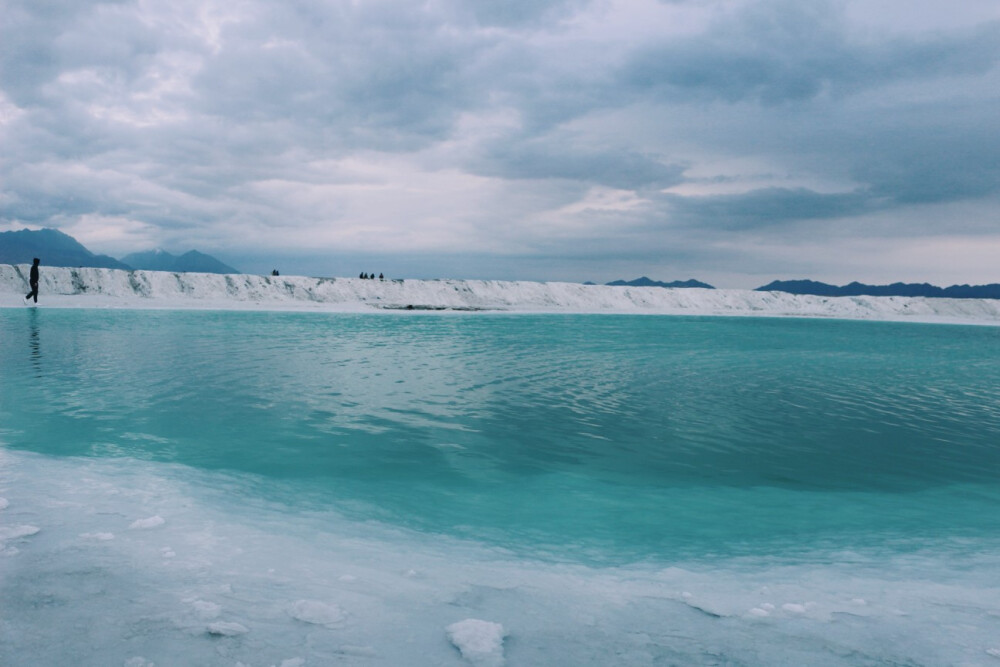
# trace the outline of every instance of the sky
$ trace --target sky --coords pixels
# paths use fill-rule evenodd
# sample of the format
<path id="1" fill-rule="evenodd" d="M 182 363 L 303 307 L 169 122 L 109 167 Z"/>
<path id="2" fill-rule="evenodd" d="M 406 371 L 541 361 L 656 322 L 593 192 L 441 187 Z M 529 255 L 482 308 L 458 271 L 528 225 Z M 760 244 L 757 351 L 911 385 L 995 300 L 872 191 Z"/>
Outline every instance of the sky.
<path id="1" fill-rule="evenodd" d="M 53 227 L 73 236 L 93 252 L 117 257 L 152 248 L 205 251 L 246 272 L 338 276 L 385 272 L 387 277 L 584 281 L 601 282 L 644 275 L 660 280 L 696 278 L 720 287 L 753 288 L 775 279 L 954 284 L 1000 282 L 1000 3 L 992 0 L 196 0 L 0 0 L 0 231 Z"/>

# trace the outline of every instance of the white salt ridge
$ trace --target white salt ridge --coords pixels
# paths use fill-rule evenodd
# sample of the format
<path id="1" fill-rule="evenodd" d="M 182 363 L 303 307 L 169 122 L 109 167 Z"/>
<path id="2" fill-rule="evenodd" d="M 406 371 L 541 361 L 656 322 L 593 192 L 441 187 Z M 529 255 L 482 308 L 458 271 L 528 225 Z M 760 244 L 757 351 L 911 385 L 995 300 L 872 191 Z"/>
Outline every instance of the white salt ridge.
<path id="1" fill-rule="evenodd" d="M 14 556 L 21 552 L 14 546 L 8 546 L 7 541 L 15 540 L 34 535 L 40 532 L 40 528 L 32 525 L 23 525 L 0 526 L 0 554 L 7 556 Z"/>
<path id="2" fill-rule="evenodd" d="M 130 524 L 129 528 L 135 530 L 151 529 L 163 525 L 166 521 L 161 517 L 157 515 L 144 519 L 139 519 Z"/>
<path id="3" fill-rule="evenodd" d="M 146 658 L 139 656 L 130 658 L 123 663 L 124 667 L 156 667 L 155 663 L 146 659 Z"/>
<path id="4" fill-rule="evenodd" d="M 85 268 L 45 267 L 40 280 L 41 305 L 48 307 L 163 308 L 346 311 L 369 311 L 373 309 L 444 309 L 530 312 L 629 313 L 827 317 L 859 319 L 1000 324 L 1000 300 L 909 297 L 827 297 L 747 290 L 641 287 L 478 280 L 418 280 L 390 281 L 290 276 L 227 275 Z M 28 266 L 0 265 L 0 306 L 22 307 Z"/>
<path id="5" fill-rule="evenodd" d="M 79 535 L 82 539 L 102 541 L 107 541 L 111 540 L 115 538 L 114 534 L 109 532 L 93 532 L 89 533 L 83 533 Z"/>
<path id="6" fill-rule="evenodd" d="M 292 617 L 303 622 L 318 625 L 334 625 L 344 620 L 346 614 L 339 606 L 312 600 L 298 600 L 292 606 L 289 612 Z"/>
<path id="7" fill-rule="evenodd" d="M 209 624 L 206 629 L 209 634 L 219 636 L 236 636 L 246 634 L 250 630 L 241 624 L 234 622 L 227 622 L 226 621 Z"/>
<path id="8" fill-rule="evenodd" d="M 11 526 L 0 526 L 0 543 L 7 540 L 16 539 L 31 536 L 40 532 L 40 528 L 32 525 L 13 525 Z"/>
<path id="9" fill-rule="evenodd" d="M 506 633 L 502 625 L 498 623 L 476 619 L 466 619 L 449 625 L 446 629 L 449 640 L 458 648 L 464 658 L 477 667 L 499 667 L 504 664 L 503 643 Z"/>

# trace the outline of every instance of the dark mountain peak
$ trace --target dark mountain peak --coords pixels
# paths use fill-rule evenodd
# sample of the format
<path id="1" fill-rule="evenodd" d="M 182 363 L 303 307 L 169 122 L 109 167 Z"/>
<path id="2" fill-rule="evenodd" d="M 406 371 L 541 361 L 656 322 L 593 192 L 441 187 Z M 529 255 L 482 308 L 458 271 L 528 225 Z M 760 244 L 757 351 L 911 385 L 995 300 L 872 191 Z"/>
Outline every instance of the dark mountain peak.
<path id="1" fill-rule="evenodd" d="M 835 296 L 840 288 L 836 286 L 816 281 L 804 279 L 786 281 L 776 280 L 764 286 L 756 288 L 756 291 L 780 291 L 795 294 L 807 294 L 823 296 Z"/>
<path id="2" fill-rule="evenodd" d="M 212 256 L 205 254 L 195 250 L 191 250 L 177 257 L 176 262 L 177 270 L 182 271 L 227 274 L 235 274 L 240 272 L 238 270 L 225 264 Z"/>
<path id="3" fill-rule="evenodd" d="M 188 251 L 178 257 L 162 249 L 158 248 L 154 250 L 133 253 L 122 258 L 122 260 L 137 269 L 157 271 L 184 272 L 216 273 L 220 274 L 239 273 L 237 269 L 225 264 L 213 257 L 195 250 Z"/>
<path id="4" fill-rule="evenodd" d="M 56 229 L 45 228 L 40 230 L 24 230 L 0 233 L 0 263 L 15 264 L 31 264 L 33 257 L 38 257 L 43 265 L 65 267 L 87 267 L 110 268 L 129 270 L 131 267 L 111 257 L 94 254 L 72 237 Z"/>
<path id="5" fill-rule="evenodd" d="M 152 270 L 171 271 L 176 258 L 173 255 L 161 249 L 155 249 L 155 250 L 132 253 L 121 258 L 121 261 L 139 270 Z"/>
<path id="6" fill-rule="evenodd" d="M 964 285 L 955 285 L 945 288 L 926 283 L 908 283 L 896 282 L 889 285 L 870 285 L 854 281 L 841 287 L 811 280 L 797 280 L 781 281 L 777 280 L 756 289 L 758 291 L 778 291 L 795 294 L 826 296 L 895 296 L 918 297 L 979 298 L 1000 298 L 1000 284 L 992 284 L 976 286 Z"/>
<path id="7" fill-rule="evenodd" d="M 695 288 L 714 289 L 714 287 L 706 283 L 697 280 L 691 279 L 684 281 L 675 281 L 668 283 L 659 281 L 655 281 L 645 276 L 630 281 L 618 280 L 606 283 L 608 286 L 624 286 L 647 287 L 680 288 Z"/>

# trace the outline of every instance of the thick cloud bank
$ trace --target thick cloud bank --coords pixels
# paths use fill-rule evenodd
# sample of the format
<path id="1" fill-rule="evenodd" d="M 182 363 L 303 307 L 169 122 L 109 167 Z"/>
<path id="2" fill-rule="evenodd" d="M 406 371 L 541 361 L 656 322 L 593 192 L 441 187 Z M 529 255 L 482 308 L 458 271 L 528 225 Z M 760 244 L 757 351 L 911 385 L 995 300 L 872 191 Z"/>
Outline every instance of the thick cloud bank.
<path id="1" fill-rule="evenodd" d="M 356 278 L 283 277 L 138 271 L 130 272 L 112 269 L 48 267 L 43 273 L 40 285 L 40 306 L 76 307 L 248 309 L 314 310 L 323 311 L 418 310 L 680 314 L 701 315 L 834 317 L 844 318 L 911 321 L 1000 323 L 1000 299 L 931 299 L 920 297 L 828 297 L 742 290 L 674 289 L 651 287 L 625 287 L 559 283 L 441 280 L 364 280 Z M 27 266 L 0 265 L 0 306 L 18 306 L 26 289 Z"/>
<path id="2" fill-rule="evenodd" d="M 119 256 L 155 247 L 200 249 L 244 270 L 353 275 L 374 265 L 407 275 L 608 281 L 626 275 L 691 274 L 719 285 L 749 287 L 785 275 L 810 275 L 825 281 L 993 283 L 1000 243 L 995 214 L 1000 196 L 1000 113 L 1000 15 L 996 1 L 968 0 L 956 3 L 840 0 L 479 0 L 475 2 L 195 0 L 3 0 L 0 38 L 0 229 L 55 228 L 70 234 L 100 254 Z"/>

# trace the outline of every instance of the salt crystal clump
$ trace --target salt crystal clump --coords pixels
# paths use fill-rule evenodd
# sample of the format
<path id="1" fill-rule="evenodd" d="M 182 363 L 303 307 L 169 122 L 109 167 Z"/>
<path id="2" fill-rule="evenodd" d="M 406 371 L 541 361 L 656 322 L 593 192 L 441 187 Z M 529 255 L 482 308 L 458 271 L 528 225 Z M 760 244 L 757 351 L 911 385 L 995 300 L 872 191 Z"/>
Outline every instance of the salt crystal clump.
<path id="1" fill-rule="evenodd" d="M 218 617 L 221 611 L 221 606 L 215 603 L 198 599 L 191 602 L 191 606 L 200 619 L 205 620 L 210 620 Z"/>
<path id="2" fill-rule="evenodd" d="M 806 611 L 806 607 L 804 605 L 793 603 L 787 603 L 781 606 L 785 610 L 794 613 L 803 613 Z"/>
<path id="3" fill-rule="evenodd" d="M 34 535 L 40 532 L 40 528 L 30 525 L 16 525 L 6 527 L 0 526 L 0 541 L 11 539 L 15 539 Z"/>
<path id="4" fill-rule="evenodd" d="M 148 529 L 157 527 L 164 524 L 165 520 L 158 515 L 144 519 L 140 519 L 133 522 L 129 527 L 131 529 Z"/>
<path id="5" fill-rule="evenodd" d="M 115 537 L 113 533 L 105 532 L 98 532 L 94 533 L 86 533 L 80 534 L 80 537 L 84 539 L 103 541 L 111 540 Z"/>
<path id="6" fill-rule="evenodd" d="M 154 663 L 140 656 L 136 656 L 129 659 L 124 662 L 124 667 L 156 667 Z"/>
<path id="7" fill-rule="evenodd" d="M 296 619 L 307 623 L 319 625 L 330 625 L 338 623 L 346 617 L 346 613 L 338 606 L 312 600 L 299 600 L 292 605 L 289 612 L 292 617 Z"/>
<path id="8" fill-rule="evenodd" d="M 5 498 L 0 497 L 0 510 L 6 509 L 9 505 L 9 501 Z"/>
<path id="9" fill-rule="evenodd" d="M 0 526 L 0 552 L 5 556 L 15 556 L 20 552 L 18 548 L 13 546 L 7 546 L 6 541 L 31 536 L 37 534 L 41 529 L 31 525 L 16 525 L 14 526 Z"/>
<path id="10" fill-rule="evenodd" d="M 770 615 L 770 612 L 762 608 L 757 607 L 750 609 L 748 613 L 752 616 L 759 617 L 766 617 Z"/>
<path id="11" fill-rule="evenodd" d="M 232 622 L 218 622 L 207 625 L 207 633 L 219 636 L 235 636 L 244 634 L 249 632 L 248 628 L 238 623 Z"/>
<path id="12" fill-rule="evenodd" d="M 449 639 L 459 650 L 464 658 L 477 667 L 499 667 L 504 664 L 503 643 L 506 633 L 502 625 L 498 623 L 475 619 L 467 619 L 454 623 L 446 628 Z"/>

